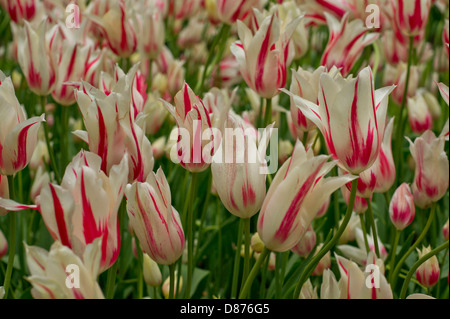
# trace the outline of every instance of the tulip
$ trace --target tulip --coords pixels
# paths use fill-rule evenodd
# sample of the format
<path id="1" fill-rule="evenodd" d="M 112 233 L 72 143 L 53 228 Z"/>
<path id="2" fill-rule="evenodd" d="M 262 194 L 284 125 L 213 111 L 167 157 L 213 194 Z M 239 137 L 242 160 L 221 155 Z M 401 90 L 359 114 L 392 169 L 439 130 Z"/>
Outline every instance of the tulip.
<path id="1" fill-rule="evenodd" d="M 215 144 L 210 116 L 202 100 L 196 96 L 190 87 L 185 83 L 182 90 L 178 92 L 175 98 L 175 107 L 168 103 L 164 102 L 168 110 L 175 119 L 178 125 L 179 135 L 176 146 L 177 148 L 177 158 L 173 159 L 174 161 L 178 160 L 183 167 L 192 172 L 201 172 L 208 168 L 215 149 L 215 147 L 202 138 L 207 133 Z"/>
<path id="2" fill-rule="evenodd" d="M 257 234 L 256 232 L 251 238 L 251 249 L 256 253 L 261 253 L 265 247 L 264 244 L 259 236 L 258 232 Z"/>
<path id="3" fill-rule="evenodd" d="M 252 14 L 252 8 L 258 5 L 259 0 L 251 0 L 247 1 L 243 0 L 217 0 L 216 11 L 217 9 L 217 15 L 220 21 L 232 25 L 238 20 L 244 20 L 248 16 Z"/>
<path id="4" fill-rule="evenodd" d="M 164 44 L 165 34 L 164 18 L 162 13 L 157 6 L 147 6 L 143 3 L 138 2 L 135 4 L 137 7 L 136 14 L 136 18 L 138 22 L 139 41 L 140 51 L 144 53 L 148 57 L 152 59 L 157 57 Z"/>
<path id="5" fill-rule="evenodd" d="M 131 1 L 125 0 L 121 0 L 110 2 L 108 7 L 109 9 L 102 17 L 90 16 L 90 19 L 100 27 L 109 47 L 113 53 L 122 58 L 128 58 L 136 51 L 138 43 L 137 35 L 138 27 L 135 20 L 132 16 L 130 9 L 132 5 Z"/>
<path id="6" fill-rule="evenodd" d="M 229 212 L 238 217 L 245 219 L 250 218 L 260 210 L 266 194 L 266 174 L 260 172 L 266 166 L 265 155 L 265 147 L 261 150 L 257 150 L 257 142 L 256 137 L 252 135 L 254 128 L 246 126 L 245 122 L 238 115 L 230 114 L 225 125 L 226 127 L 224 136 L 219 147 L 221 151 L 217 151 L 213 159 L 211 170 L 218 194 L 222 202 Z"/>
<path id="7" fill-rule="evenodd" d="M 174 60 L 168 65 L 167 78 L 167 88 L 170 95 L 170 96 L 174 96 L 178 91 L 183 89 L 183 85 L 185 77 L 185 70 L 183 66 L 185 62 L 183 61 L 178 60 Z"/>
<path id="8" fill-rule="evenodd" d="M 43 186 L 39 196 L 36 200 L 37 206 L 21 204 L 0 198 L 0 206 L 9 210 L 17 211 L 27 209 L 37 209 L 41 214 L 44 222 L 52 237 L 71 249 L 81 257 L 87 246 L 97 238 L 102 238 L 100 273 L 104 271 L 113 265 L 118 256 L 120 248 L 120 233 L 118 227 L 118 211 L 127 180 L 128 172 L 128 161 L 126 156 L 120 164 L 112 167 L 108 178 L 101 169 L 101 158 L 92 152 L 80 151 L 67 167 L 62 182 L 61 186 L 50 183 Z"/>
<path id="9" fill-rule="evenodd" d="M 300 293 L 299 298 L 300 299 L 308 299 L 306 300 L 318 299 L 317 287 L 313 287 L 313 286 L 310 279 L 308 279 L 306 283 L 303 286 Z"/>
<path id="10" fill-rule="evenodd" d="M 447 105 L 449 105 L 449 87 L 442 83 L 439 83 L 438 85 L 440 93 Z M 440 136 L 440 137 L 443 136 L 448 142 L 449 138 L 449 121 L 448 119 Z"/>
<path id="11" fill-rule="evenodd" d="M 345 297 L 342 293 L 345 289 L 343 288 L 341 283 L 338 283 L 334 274 L 330 269 L 326 269 L 323 273 L 322 286 L 321 284 L 320 295 L 321 299 L 344 299 Z"/>
<path id="12" fill-rule="evenodd" d="M 162 275 L 158 265 L 155 261 L 150 258 L 147 254 L 143 254 L 143 272 L 144 280 L 146 284 L 152 287 L 157 287 L 161 285 L 162 283 Z"/>
<path id="13" fill-rule="evenodd" d="M 156 174 L 152 172 L 147 178 L 146 182 L 137 182 L 127 186 L 126 192 L 127 204 L 127 211 L 132 226 L 140 243 L 142 250 L 152 258 L 158 264 L 170 265 L 180 258 L 183 252 L 185 240 L 184 234 L 178 212 L 171 205 L 171 198 L 170 189 L 163 171 L 160 168 Z"/>
<path id="14" fill-rule="evenodd" d="M 319 95 L 319 81 L 322 74 L 327 72 L 325 67 L 321 66 L 312 73 L 305 70 L 300 67 L 297 72 L 292 72 L 292 79 L 290 88 L 290 92 L 307 100 L 313 103 L 317 103 Z M 293 97 L 291 97 L 290 112 L 291 110 L 292 121 L 298 131 L 309 131 L 316 128 L 315 124 L 304 115 L 299 107 L 296 106 Z M 333 67 L 329 73 L 331 77 L 335 78 L 339 71 L 336 67 Z"/>
<path id="15" fill-rule="evenodd" d="M 395 89 L 392 93 L 392 99 L 396 104 L 401 105 L 405 89 L 407 72 L 407 67 L 406 63 L 400 63 L 395 67 L 388 65 L 386 68 L 384 78 L 385 85 L 396 85 Z M 411 97 L 415 96 L 418 88 L 419 82 L 419 69 L 415 66 L 411 66 L 407 93 L 407 97 Z"/>
<path id="16" fill-rule="evenodd" d="M 54 56 L 57 48 L 57 26 L 47 32 L 47 20 L 43 20 L 36 31 L 27 21 L 19 31 L 17 36 L 18 50 L 18 61 L 26 79 L 29 87 L 31 91 L 40 96 L 46 96 L 53 90 L 57 80 L 56 63 L 52 61 L 51 56 Z"/>
<path id="17" fill-rule="evenodd" d="M 396 26 L 398 27 L 402 34 L 408 37 L 412 37 L 420 35 L 424 31 L 427 24 L 431 5 L 431 0 L 418 0 L 414 1 L 406 0 L 391 0 L 391 4 L 393 12 L 393 18 Z"/>
<path id="18" fill-rule="evenodd" d="M 303 237 L 319 209 L 330 195 L 337 189 L 356 177 L 349 175 L 331 178 L 323 178 L 336 165 L 336 161 L 327 163 L 329 157 L 324 155 L 315 157 L 311 148 L 306 152 L 302 143 L 297 141 L 292 157 L 287 161 L 283 165 L 278 171 L 269 189 L 260 212 L 257 225 L 258 233 L 268 249 L 279 252 L 286 251 L 294 247 Z"/>
<path id="19" fill-rule="evenodd" d="M 380 152 L 377 159 L 370 169 L 365 171 L 360 174 L 360 182 L 362 179 L 363 183 L 367 183 L 368 176 L 375 176 L 375 183 L 372 189 L 373 192 L 378 193 L 385 193 L 391 188 L 395 181 L 396 172 L 395 165 L 392 152 L 392 147 L 391 145 L 393 130 L 394 119 L 392 117 L 385 129 L 383 140 L 381 146 Z"/>
<path id="20" fill-rule="evenodd" d="M 312 276 L 322 276 L 323 272 L 327 269 L 331 268 L 331 253 L 329 250 L 322 258 L 319 262 L 316 267 L 312 273 Z M 322 244 L 317 245 L 315 254 L 316 254 L 322 249 L 323 245 L 323 242 Z"/>
<path id="21" fill-rule="evenodd" d="M 13 85 L 10 77 L 7 78 L 0 70 L 0 116 L 2 120 L 2 124 L 0 130 L 0 174 L 5 175 L 13 175 L 27 166 L 31 158 L 37 143 L 37 133 L 41 124 L 44 120 L 44 115 L 37 117 L 26 119 L 25 111 L 16 98 Z"/>
<path id="22" fill-rule="evenodd" d="M 41 192 L 43 187 L 49 183 L 50 183 L 50 176 L 49 172 L 45 171 L 45 166 L 42 166 L 37 169 L 33 182 L 30 192 L 30 196 L 33 201 L 36 202 L 37 197 L 39 196 Z"/>
<path id="23" fill-rule="evenodd" d="M 360 224 L 360 219 L 357 213 L 353 212 L 351 216 L 350 220 L 347 226 L 339 240 L 339 244 L 345 244 L 349 242 L 354 241 L 356 238 L 356 229 L 361 227 Z M 339 225 L 341 225 L 343 220 L 342 218 L 339 222 Z"/>
<path id="24" fill-rule="evenodd" d="M 354 262 L 337 255 L 336 258 L 341 276 L 339 287 L 342 287 L 341 295 L 346 296 L 345 299 L 393 299 L 392 290 L 384 275 L 380 271 L 379 276 L 373 273 L 374 269 L 370 269 L 369 276 L 372 276 L 366 278 L 365 274 Z M 379 287 L 378 289 L 375 281 L 377 276 L 379 280 Z M 377 267 L 379 265 L 373 265 Z"/>
<path id="25" fill-rule="evenodd" d="M 328 211 L 331 199 L 329 196 L 327 199 L 320 208 L 317 213 L 315 218 L 317 219 L 323 217 L 327 212 Z"/>
<path id="26" fill-rule="evenodd" d="M 345 14 L 340 22 L 333 16 L 327 13 L 325 14 L 330 32 L 330 38 L 327 46 L 322 56 L 321 65 L 323 65 L 330 69 L 334 66 L 341 69 L 341 71 L 344 76 L 348 75 L 362 53 L 365 47 L 371 44 L 378 38 L 378 34 L 374 33 L 370 34 L 365 34 L 370 30 L 364 26 L 363 21 L 358 19 L 348 22 L 349 14 Z"/>
<path id="27" fill-rule="evenodd" d="M 392 30 L 386 30 L 383 34 L 382 41 L 384 56 L 390 65 L 396 65 L 400 63 L 406 63 L 408 59 L 408 48 L 404 42 L 400 41 Z"/>
<path id="28" fill-rule="evenodd" d="M 240 71 L 247 85 L 261 96 L 268 99 L 272 98 L 279 93 L 279 88 L 283 88 L 286 83 L 286 71 L 289 49 L 289 42 L 301 18 L 299 17 L 286 26 L 285 30 L 281 30 L 278 16 L 274 14 L 265 18 L 258 24 L 259 28 L 253 33 L 243 22 L 238 21 L 238 34 L 241 41 L 235 42 L 231 47 L 231 51 L 238 61 L 240 66 Z"/>
<path id="29" fill-rule="evenodd" d="M 31 276 L 25 278 L 32 284 L 31 294 L 34 299 L 104 299 L 102 291 L 96 280 L 99 273 L 99 269 L 101 253 L 101 240 L 98 239 L 87 246 L 82 256 L 77 255 L 69 248 L 56 241 L 51 247 L 49 252 L 37 246 L 26 246 L 27 261 Z"/>
<path id="30" fill-rule="evenodd" d="M 178 286 L 178 293 L 182 292 L 181 291 L 183 286 L 183 278 L 181 275 L 180 278 L 177 274 L 177 271 L 174 272 L 173 295 L 175 296 L 177 293 L 176 289 L 177 289 Z M 166 299 L 168 299 L 170 295 L 170 284 L 171 276 L 167 277 L 163 284 L 161 289 L 164 297 Z M 178 278 L 180 279 L 178 284 Z"/>
<path id="31" fill-rule="evenodd" d="M 0 198 L 9 198 L 9 191 L 7 177 L 3 175 L 0 175 Z M 0 216 L 4 215 L 8 212 L 7 211 L 0 207 Z"/>
<path id="32" fill-rule="evenodd" d="M 353 207 L 353 211 L 358 214 L 363 214 L 367 211 L 368 207 L 367 200 L 363 197 L 356 195 L 355 198 L 354 206 Z M 348 186 L 346 186 L 341 188 L 341 192 L 345 202 L 347 206 L 349 205 L 350 195 L 350 190 L 348 190 Z"/>
<path id="33" fill-rule="evenodd" d="M 201 6 L 201 1 L 199 0 L 186 0 L 182 1 L 178 0 L 170 0 L 168 1 L 169 5 L 169 10 L 168 14 L 176 19 L 185 19 L 194 16 L 199 10 Z"/>
<path id="34" fill-rule="evenodd" d="M 306 12 L 306 17 L 314 24 L 326 24 L 326 20 L 325 13 L 331 14 L 337 18 L 342 18 L 348 10 L 349 6 L 346 0 L 300 0 L 299 6 L 302 11 Z"/>
<path id="35" fill-rule="evenodd" d="M 449 221 L 448 219 L 444 226 L 442 230 L 443 235 L 444 239 L 448 241 L 449 239 Z"/>
<path id="36" fill-rule="evenodd" d="M 386 87 L 375 91 L 372 70 L 368 67 L 360 72 L 356 79 L 344 79 L 339 74 L 337 79 L 333 79 L 330 75 L 325 73 L 321 75 L 319 93 L 319 105 L 310 102 L 285 90 L 287 94 L 294 97 L 294 102 L 310 120 L 314 122 L 324 136 L 329 152 L 334 158 L 339 160 L 339 166 L 352 174 L 357 175 L 372 166 L 379 154 L 385 130 L 386 116 L 389 95 L 395 87 Z"/>
<path id="37" fill-rule="evenodd" d="M 409 121 L 412 131 L 418 134 L 421 134 L 427 130 L 432 129 L 433 123 L 432 119 L 432 115 L 430 111 L 422 94 L 418 94 L 412 98 L 408 98 L 407 104 Z"/>
<path id="38" fill-rule="evenodd" d="M 444 196 L 449 186 L 449 163 L 448 158 L 444 149 L 445 143 L 444 138 L 436 138 L 435 134 L 431 131 L 427 131 L 416 139 L 414 143 L 407 137 L 410 144 L 410 152 L 416 164 L 414 181 L 412 187 L 414 198 L 417 205 L 422 208 L 430 206 L 432 202 L 436 202 Z"/>
<path id="39" fill-rule="evenodd" d="M 23 0 L 5 1 L 1 0 L 0 4 L 8 13 L 11 20 L 16 23 L 21 24 L 24 20 L 31 21 L 35 17 L 38 10 L 38 6 L 40 5 L 39 1 L 35 0 Z"/>
<path id="40" fill-rule="evenodd" d="M 423 285 L 424 287 L 429 288 L 433 287 L 439 281 L 440 275 L 440 271 L 439 262 L 436 256 L 434 255 L 419 266 L 416 271 L 416 277 L 419 283 Z M 423 247 L 422 250 L 417 249 L 418 253 L 418 258 L 421 259 L 425 255 L 432 251 L 430 247 Z"/>
<path id="41" fill-rule="evenodd" d="M 311 252 L 314 248 L 316 244 L 316 234 L 313 228 L 310 226 L 303 237 L 297 244 L 296 246 L 292 248 L 292 251 L 299 256 L 302 257 L 306 258 Z"/>
<path id="42" fill-rule="evenodd" d="M 444 26 L 442 38 L 444 46 L 445 51 L 447 54 L 447 58 L 449 55 L 449 19 L 446 19 L 445 22 L 445 26 Z"/>
<path id="43" fill-rule="evenodd" d="M 4 257 L 2 256 L 5 256 L 8 250 L 8 243 L 2 231 L 0 229 L 0 259 Z"/>
<path id="44" fill-rule="evenodd" d="M 396 229 L 401 231 L 411 224 L 414 219 L 415 215 L 415 210 L 414 199 L 409 185 L 403 182 L 397 189 L 394 193 L 389 206 L 389 212 L 391 220 L 394 225 Z"/>

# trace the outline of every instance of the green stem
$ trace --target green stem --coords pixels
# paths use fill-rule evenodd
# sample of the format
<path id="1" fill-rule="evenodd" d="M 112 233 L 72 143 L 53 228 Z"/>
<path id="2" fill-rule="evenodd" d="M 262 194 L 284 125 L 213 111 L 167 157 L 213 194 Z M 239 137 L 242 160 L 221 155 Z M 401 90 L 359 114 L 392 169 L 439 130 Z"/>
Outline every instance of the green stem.
<path id="1" fill-rule="evenodd" d="M 397 143 L 396 151 L 397 153 L 395 158 L 398 160 L 396 169 L 397 173 L 397 181 L 402 180 L 400 176 L 401 176 L 401 170 L 403 161 L 401 157 L 402 152 L 402 148 L 404 128 L 404 119 L 403 121 L 405 107 L 406 105 L 409 85 L 410 75 L 413 57 L 413 49 L 414 37 L 410 37 L 409 42 L 408 61 L 407 68 L 407 72 L 405 82 L 405 86 L 401 105 L 398 116 L 398 124 L 396 134 L 396 145 Z"/>
<path id="2" fill-rule="evenodd" d="M 190 208 L 188 212 L 187 221 L 187 227 L 188 249 L 188 261 L 187 280 L 185 294 L 185 298 L 188 299 L 190 298 L 192 281 L 193 276 L 194 264 L 194 257 L 193 253 L 194 243 L 194 207 L 195 193 L 198 176 L 198 173 L 193 173 L 191 181 L 189 198 L 188 199 Z"/>
<path id="3" fill-rule="evenodd" d="M 16 220 L 16 216 L 14 212 L 9 212 L 9 247 L 8 262 L 5 276 L 4 287 L 5 292 L 4 299 L 7 299 L 9 293 L 13 268 L 16 249 L 16 227 L 17 229 Z M 13 174 L 7 176 L 8 181 L 9 193 L 9 197 L 12 201 L 15 199 L 14 178 Z"/>
<path id="4" fill-rule="evenodd" d="M 60 137 L 61 153 L 61 165 L 60 169 L 61 175 L 63 175 L 65 170 L 65 167 L 68 163 L 69 154 L 68 153 L 68 107 L 66 106 L 61 106 L 61 133 Z"/>
<path id="5" fill-rule="evenodd" d="M 169 299 L 174 299 L 174 295 L 175 281 L 175 267 L 176 263 L 169 265 L 170 277 L 170 286 L 169 295 Z"/>
<path id="6" fill-rule="evenodd" d="M 425 226 L 422 232 L 416 241 L 411 246 L 408 250 L 402 257 L 397 264 L 395 268 L 392 276 L 391 287 L 394 289 L 397 280 L 398 274 L 400 271 L 403 264 L 407 258 L 415 249 L 421 242 L 425 237 L 431 225 L 434 218 L 435 214 L 436 203 L 433 203 L 429 217 Z"/>
<path id="7" fill-rule="evenodd" d="M 242 287 L 248 275 L 250 266 L 250 218 L 246 218 L 248 219 L 244 219 L 243 224 L 244 222 L 244 248 L 245 252 L 244 259 L 244 263 L 242 281 Z"/>
<path id="8" fill-rule="evenodd" d="M 142 299 L 143 297 L 143 255 L 142 250 L 141 250 L 139 241 L 136 235 L 135 236 L 135 240 L 136 248 L 138 256 L 138 268 L 137 287 L 137 299 Z"/>
<path id="9" fill-rule="evenodd" d="M 390 253 L 391 257 L 389 271 L 390 271 L 389 282 L 392 283 L 393 274 L 395 263 L 396 253 L 398 244 L 400 237 L 401 231 L 397 229 L 396 229 L 394 241 L 393 245 L 391 248 Z"/>
<path id="10" fill-rule="evenodd" d="M 370 250 L 369 244 L 368 241 L 366 227 L 364 219 L 364 215 L 362 214 L 359 215 L 360 219 L 361 226 L 363 233 L 364 241 L 367 254 L 369 254 Z"/>
<path id="11" fill-rule="evenodd" d="M 237 243 L 234 262 L 233 274 L 232 285 L 231 294 L 231 298 L 233 298 L 237 295 L 238 279 L 239 276 L 240 256 L 242 241 L 242 234 L 244 226 L 244 220 L 240 218 L 239 225 Z"/>
<path id="12" fill-rule="evenodd" d="M 280 277 L 281 263 L 281 253 L 278 252 L 274 254 L 276 254 L 275 265 L 275 298 L 278 299 L 280 298 L 281 292 L 281 285 L 280 281 L 281 281 Z"/>
<path id="13" fill-rule="evenodd" d="M 241 290 L 239 297 L 239 299 L 246 299 L 249 292 L 254 279 L 258 273 L 261 266 L 265 259 L 269 256 L 270 252 L 266 247 L 265 247 L 263 251 L 261 253 L 257 261 L 253 267 L 245 283 L 243 288 Z"/>
<path id="14" fill-rule="evenodd" d="M 112 267 L 108 270 L 107 280 L 106 289 L 106 293 L 105 295 L 106 299 L 113 299 L 114 297 L 114 292 L 116 277 L 117 273 L 118 261 L 116 261 Z"/>
<path id="15" fill-rule="evenodd" d="M 267 100 L 266 98 L 266 106 L 264 120 L 263 127 L 267 127 L 272 121 L 272 99 L 268 98 Z"/>
<path id="16" fill-rule="evenodd" d="M 50 142 L 49 129 L 47 122 L 46 122 L 44 123 L 43 124 L 44 130 L 46 143 L 49 154 L 51 167 L 55 175 L 56 180 L 58 184 L 61 184 L 61 180 L 59 172 L 57 168 L 53 149 Z M 42 110 L 45 112 L 45 108 L 47 99 L 46 96 L 41 96 L 40 98 Z M 48 118 L 48 114 L 46 112 L 45 114 L 46 118 Z"/>
<path id="17" fill-rule="evenodd" d="M 412 267 L 408 273 L 406 278 L 403 284 L 400 296 L 400 299 L 404 299 L 406 295 L 408 286 L 411 279 L 411 278 L 419 266 L 435 255 L 439 253 L 441 251 L 449 247 L 449 242 L 447 239 L 447 241 L 438 247 L 428 253 L 418 260 Z"/>
<path id="18" fill-rule="evenodd" d="M 371 203 L 371 199 L 367 199 L 369 218 L 372 230 L 373 240 L 375 248 L 375 252 L 379 259 L 381 257 L 379 245 L 377 231 L 374 216 Z"/>
<path id="19" fill-rule="evenodd" d="M 294 298 L 297 299 L 300 293 L 302 287 L 305 282 L 320 261 L 336 244 L 339 240 L 347 226 L 350 220 L 353 210 L 354 203 L 355 201 L 358 182 L 358 178 L 352 181 L 352 183 L 349 204 L 343 221 L 335 234 L 322 248 L 311 260 L 305 267 L 300 278 L 297 286 L 294 293 Z"/>

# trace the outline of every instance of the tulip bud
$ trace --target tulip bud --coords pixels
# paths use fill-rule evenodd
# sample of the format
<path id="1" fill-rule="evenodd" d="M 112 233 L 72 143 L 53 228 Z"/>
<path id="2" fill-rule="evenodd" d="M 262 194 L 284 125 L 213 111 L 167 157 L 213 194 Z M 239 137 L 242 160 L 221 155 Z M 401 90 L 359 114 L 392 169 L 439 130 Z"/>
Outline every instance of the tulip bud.
<path id="1" fill-rule="evenodd" d="M 426 288 L 430 288 L 434 286 L 439 280 L 440 272 L 439 262 L 436 256 L 434 255 L 418 267 L 416 271 L 416 277 L 419 283 L 426 287 Z M 430 247 L 423 247 L 422 250 L 417 249 L 418 253 L 418 258 L 420 258 L 432 251 Z"/>
<path id="2" fill-rule="evenodd" d="M 173 295 L 175 296 L 177 287 L 178 285 L 178 293 L 180 293 L 182 289 L 183 283 L 183 277 L 178 275 L 177 271 L 175 271 L 174 274 L 174 283 L 173 287 L 174 287 Z M 168 299 L 170 295 L 170 277 L 167 277 L 162 286 L 162 292 L 165 299 Z M 178 278 L 180 278 L 179 284 L 178 282 Z"/>
<path id="3" fill-rule="evenodd" d="M 137 2 L 137 8 L 136 17 L 139 28 L 139 39 L 140 51 L 150 58 L 155 58 L 159 53 L 164 45 L 165 33 L 164 17 L 162 12 L 157 7 L 147 6 L 143 3 Z"/>
<path id="4" fill-rule="evenodd" d="M 394 193 L 389 206 L 389 212 L 391 220 L 394 225 L 396 229 L 401 231 L 411 224 L 414 219 L 415 215 L 415 209 L 414 198 L 411 192 L 411 190 L 408 184 L 402 183 L 397 189 Z"/>
<path id="5" fill-rule="evenodd" d="M 293 147 L 292 143 L 288 140 L 281 140 L 279 143 L 279 151 L 278 160 L 280 164 L 283 164 L 291 155 L 294 147 Z"/>
<path id="6" fill-rule="evenodd" d="M 316 234 L 313 228 L 310 226 L 303 237 L 298 243 L 295 247 L 292 248 L 292 251 L 299 256 L 302 257 L 306 258 L 311 252 L 314 248 L 316 244 Z"/>
<path id="7" fill-rule="evenodd" d="M 444 138 L 436 138 L 435 134 L 431 131 L 427 131 L 416 139 L 414 143 L 408 138 L 410 145 L 410 152 L 416 163 L 415 176 L 412 188 L 415 200 L 417 205 L 422 208 L 428 207 L 432 202 L 436 202 L 444 196 L 449 186 L 449 163 L 448 158 L 444 149 L 445 143 Z"/>
<path id="8" fill-rule="evenodd" d="M 442 113 L 440 104 L 435 95 L 430 92 L 431 91 L 426 90 L 422 90 L 422 95 L 432 116 L 433 121 L 434 120 L 438 120 L 441 116 Z"/>
<path id="9" fill-rule="evenodd" d="M 368 207 L 367 200 L 364 198 L 357 195 L 356 194 L 354 204 L 353 211 L 358 214 L 363 214 L 367 211 Z M 347 186 L 341 188 L 341 192 L 343 196 L 345 202 L 348 207 L 349 204 L 350 196 L 350 192 Z"/>
<path id="10" fill-rule="evenodd" d="M 161 285 L 162 281 L 162 276 L 161 272 L 157 263 L 151 259 L 148 255 L 144 253 L 143 256 L 143 273 L 144 279 L 147 285 L 154 287 L 157 287 Z"/>
<path id="11" fill-rule="evenodd" d="M 0 229 L 0 259 L 4 257 L 2 256 L 5 256 L 8 250 L 8 244 L 6 239 L 2 231 Z"/>
<path id="12" fill-rule="evenodd" d="M 355 213 L 352 213 L 352 215 L 348 224 L 342 235 L 339 240 L 339 244 L 346 244 L 346 243 L 354 241 L 356 238 L 356 229 L 361 226 L 360 225 L 360 220 L 359 216 Z M 341 225 L 343 221 L 343 219 L 339 220 L 339 225 Z"/>
<path id="13" fill-rule="evenodd" d="M 257 253 L 261 253 L 265 247 L 264 244 L 260 238 L 258 233 L 256 232 L 251 238 L 251 247 L 253 251 Z"/>
<path id="14" fill-rule="evenodd" d="M 232 25 L 238 20 L 243 20 L 249 15 L 251 15 L 251 11 L 253 7 L 254 7 L 258 4 L 258 0 L 217 0 L 217 5 L 216 7 L 218 19 L 223 22 Z"/>
<path id="15" fill-rule="evenodd" d="M 384 77 L 384 81 L 385 85 L 396 85 L 396 86 L 392 93 L 392 99 L 396 104 L 401 105 L 406 85 L 407 67 L 407 63 L 399 63 L 395 68 L 387 64 Z M 407 97 L 411 97 L 415 96 L 418 88 L 419 82 L 419 70 L 417 66 L 412 66 L 410 70 L 410 75 L 407 92 Z"/>
<path id="16" fill-rule="evenodd" d="M 442 230 L 443 235 L 444 239 L 448 241 L 449 239 L 449 221 L 448 219 L 444 226 Z"/>
<path id="17" fill-rule="evenodd" d="M 417 94 L 414 98 L 408 98 L 407 104 L 409 121 L 412 131 L 418 134 L 421 134 L 427 130 L 432 129 L 433 123 L 432 119 L 432 115 L 427 105 L 425 100 L 421 94 Z"/>
<path id="18" fill-rule="evenodd" d="M 331 253 L 329 250 L 322 258 L 317 265 L 312 274 L 312 276 L 320 276 L 323 274 L 324 270 L 331 268 Z M 315 254 L 316 254 L 322 249 L 323 245 L 323 243 L 317 246 Z"/>
<path id="19" fill-rule="evenodd" d="M 41 3 L 35 0 L 17 0 L 11 1 L 0 1 L 0 4 L 5 10 L 9 15 L 10 18 L 14 23 L 21 24 L 25 21 L 23 20 L 29 21 L 33 20 L 36 15 L 38 10 Z"/>

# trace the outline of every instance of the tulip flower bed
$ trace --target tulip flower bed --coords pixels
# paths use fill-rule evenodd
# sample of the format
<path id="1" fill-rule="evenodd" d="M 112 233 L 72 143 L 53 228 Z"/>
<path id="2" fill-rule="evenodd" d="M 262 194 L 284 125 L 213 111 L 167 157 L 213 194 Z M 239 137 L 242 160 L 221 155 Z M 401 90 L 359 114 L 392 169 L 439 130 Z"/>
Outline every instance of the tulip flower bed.
<path id="1" fill-rule="evenodd" d="M 0 0 L 0 299 L 129 299 L 405 299 L 449 299 L 449 59 L 449 2 L 444 0 L 277 0 L 77 0 Z"/>

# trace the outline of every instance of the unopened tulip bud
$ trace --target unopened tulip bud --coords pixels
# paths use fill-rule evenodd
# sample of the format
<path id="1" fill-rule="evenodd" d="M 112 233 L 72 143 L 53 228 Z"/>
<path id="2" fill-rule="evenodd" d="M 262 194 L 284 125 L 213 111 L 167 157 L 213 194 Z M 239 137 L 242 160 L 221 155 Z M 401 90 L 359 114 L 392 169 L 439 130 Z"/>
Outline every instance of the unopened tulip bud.
<path id="1" fill-rule="evenodd" d="M 260 238 L 258 233 L 255 233 L 251 238 L 251 247 L 255 253 L 261 253 L 265 247 L 264 244 Z"/>
<path id="2" fill-rule="evenodd" d="M 0 229 L 0 259 L 4 256 L 5 256 L 8 250 L 8 244 L 6 239 L 2 231 Z"/>
<path id="3" fill-rule="evenodd" d="M 398 230 L 402 230 L 411 224 L 414 219 L 415 215 L 415 208 L 414 199 L 409 184 L 403 183 L 398 187 L 393 196 L 390 203 L 389 208 L 389 212 L 391 220 L 394 225 Z"/>
<path id="4" fill-rule="evenodd" d="M 439 280 L 440 272 L 439 262 L 436 256 L 434 255 L 422 264 L 419 267 L 416 271 L 416 277 L 419 283 L 426 287 L 426 288 L 430 288 L 434 286 Z M 423 247 L 422 250 L 417 249 L 418 253 L 418 258 L 420 258 L 432 251 L 430 247 Z"/>
<path id="5" fill-rule="evenodd" d="M 418 94 L 412 98 L 408 98 L 408 102 L 407 102 L 409 122 L 411 127 L 412 131 L 418 134 L 421 134 L 427 130 L 432 129 L 433 123 L 432 119 L 432 115 L 422 94 Z"/>
<path id="6" fill-rule="evenodd" d="M 431 0 L 418 0 L 414 1 L 408 0 L 392 0 L 390 2 L 392 6 L 393 18 L 393 22 L 395 25 L 403 35 L 408 37 L 421 35 L 420 34 L 424 31 L 427 24 L 428 19 L 430 11 L 431 4 Z"/>
<path id="7" fill-rule="evenodd" d="M 422 95 L 425 101 L 432 116 L 433 121 L 434 120 L 438 120 L 441 116 L 442 112 L 440 104 L 435 95 L 430 92 L 426 90 L 422 90 Z"/>
<path id="8" fill-rule="evenodd" d="M 323 274 L 324 270 L 329 269 L 331 266 L 331 253 L 329 250 L 322 258 L 317 265 L 312 274 L 312 276 L 320 276 Z M 323 243 L 317 246 L 315 254 L 316 254 L 322 249 L 323 245 Z"/>
<path id="9" fill-rule="evenodd" d="M 291 142 L 288 140 L 281 140 L 279 144 L 279 152 L 278 159 L 280 164 L 283 164 L 291 155 L 293 150 L 293 146 Z"/>
<path id="10" fill-rule="evenodd" d="M 178 275 L 177 271 L 175 271 L 174 274 L 174 288 L 173 294 L 176 295 L 176 290 L 178 285 L 179 289 L 178 287 L 178 293 L 180 293 L 182 289 L 183 283 L 183 277 Z M 167 277 L 162 286 L 162 292 L 165 299 L 168 299 L 170 295 L 170 277 Z M 178 282 L 178 278 L 180 278 L 179 284 Z"/>
<path id="11" fill-rule="evenodd" d="M 162 281 L 162 275 L 159 267 L 157 263 L 148 256 L 147 254 L 143 253 L 143 273 L 144 279 L 147 285 L 154 287 L 157 287 L 161 285 Z"/>
<path id="12" fill-rule="evenodd" d="M 442 230 L 443 235 L 444 239 L 448 241 L 449 239 L 449 221 L 448 219 L 444 226 Z"/>
<path id="13" fill-rule="evenodd" d="M 368 207 L 367 200 L 364 198 L 357 195 L 356 194 L 354 204 L 353 211 L 358 214 L 363 214 L 367 211 Z M 348 186 L 345 186 L 341 188 L 342 195 L 348 207 L 349 204 L 350 196 L 350 192 L 347 187 Z"/>
<path id="14" fill-rule="evenodd" d="M 316 234 L 313 228 L 310 226 L 307 231 L 303 237 L 296 246 L 292 248 L 292 251 L 299 256 L 302 257 L 306 258 L 311 252 L 314 248 L 316 244 Z"/>

